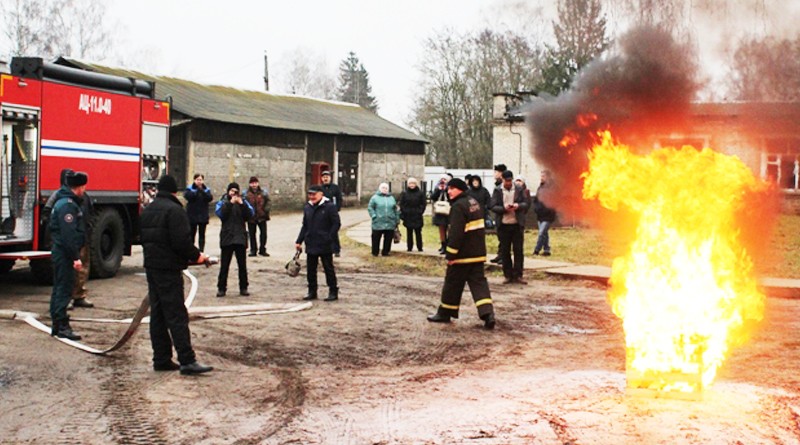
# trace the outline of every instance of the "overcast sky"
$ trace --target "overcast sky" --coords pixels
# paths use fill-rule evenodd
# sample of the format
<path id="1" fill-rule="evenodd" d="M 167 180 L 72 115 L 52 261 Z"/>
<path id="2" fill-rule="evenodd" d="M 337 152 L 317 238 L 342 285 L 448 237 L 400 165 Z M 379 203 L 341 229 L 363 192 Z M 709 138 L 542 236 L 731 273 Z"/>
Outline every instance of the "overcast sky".
<path id="1" fill-rule="evenodd" d="M 485 17 L 495 5 L 509 0 L 297 0 L 293 1 L 199 0 L 110 0 L 108 13 L 111 20 L 118 22 L 117 30 L 126 59 L 141 65 L 142 71 L 176 76 L 207 83 L 259 90 L 263 89 L 263 57 L 265 50 L 269 56 L 271 85 L 275 85 L 281 63 L 289 52 L 301 47 L 327 60 L 332 75 L 336 75 L 339 62 L 351 51 L 355 52 L 369 73 L 374 95 L 379 101 L 379 114 L 401 125 L 408 119 L 413 99 L 413 88 L 422 41 L 435 31 L 448 27 L 461 30 L 474 29 L 486 23 Z"/>
<path id="2" fill-rule="evenodd" d="M 409 118 L 412 107 L 423 40 L 446 28 L 462 31 L 474 30 L 487 26 L 495 28 L 506 26 L 529 33 L 550 29 L 555 16 L 555 1 L 537 0 L 259 0 L 107 0 L 109 21 L 116 30 L 118 41 L 115 51 L 128 67 L 149 73 L 175 76 L 209 84 L 216 84 L 263 91 L 263 59 L 265 50 L 269 56 L 271 87 L 277 87 L 282 63 L 290 52 L 301 48 L 326 60 L 332 75 L 336 75 L 339 62 L 352 50 L 356 53 L 369 73 L 374 95 L 379 101 L 379 114 L 395 123 L 404 124 Z M 710 71 L 721 79 L 725 74 L 717 58 L 711 56 L 729 48 L 738 30 L 779 34 L 796 33 L 800 0 L 720 0 L 712 18 L 699 13 L 692 18 L 694 28 L 702 28 L 703 36 L 700 40 Z M 527 9 L 527 14 L 518 13 L 521 4 Z M 710 4 L 717 0 L 705 0 L 697 4 Z"/>

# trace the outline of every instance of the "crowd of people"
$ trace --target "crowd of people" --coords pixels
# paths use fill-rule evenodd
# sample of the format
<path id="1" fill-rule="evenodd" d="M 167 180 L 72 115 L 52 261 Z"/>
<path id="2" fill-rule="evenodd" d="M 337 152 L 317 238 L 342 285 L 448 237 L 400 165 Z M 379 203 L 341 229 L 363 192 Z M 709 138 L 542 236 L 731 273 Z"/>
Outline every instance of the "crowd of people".
<path id="1" fill-rule="evenodd" d="M 440 254 L 444 255 L 448 266 L 437 312 L 427 317 L 430 322 L 445 323 L 458 316 L 464 286 L 468 284 L 485 329 L 493 329 L 496 323 L 490 290 L 483 270 L 487 257 L 485 236 L 487 228 L 495 228 L 499 241 L 498 257 L 491 261 L 502 264 L 506 284 L 526 284 L 523 278 L 524 229 L 528 210 L 533 209 L 537 216 L 539 232 L 534 254 L 551 255 L 548 230 L 555 219 L 555 210 L 545 205 L 554 187 L 548 171 L 543 172 L 536 195 L 531 196 L 524 178 L 516 176 L 501 163 L 495 167 L 495 187 L 491 193 L 484 187 L 480 176 L 467 175 L 464 180 L 444 174 L 431 192 L 432 222 L 438 229 Z M 161 175 L 152 200 L 141 213 L 140 227 L 151 312 L 150 330 L 154 371 L 178 371 L 188 375 L 209 372 L 213 368 L 198 363 L 191 344 L 181 271 L 189 265 L 207 262 L 210 258 L 204 254 L 206 228 L 209 223 L 209 206 L 214 197 L 202 174 L 195 174 L 192 183 L 183 191 L 186 207 L 177 199 L 178 188 L 175 179 L 168 175 Z M 43 211 L 44 222 L 51 232 L 54 283 L 50 304 L 52 335 L 79 341 L 82 337 L 71 329 L 67 312 L 73 307 L 93 307 L 86 298 L 91 232 L 91 202 L 86 193 L 88 174 L 65 169 L 61 174 L 61 188 L 51 196 Z M 234 255 L 237 261 L 239 294 L 248 297 L 247 250 L 249 244 L 249 256 L 267 256 L 267 223 L 270 219 L 271 202 L 269 191 L 252 175 L 245 191 L 235 182 L 231 182 L 213 207 L 215 215 L 220 219 L 220 267 L 217 282 L 217 297 L 226 297 L 229 270 Z M 305 245 L 308 292 L 303 300 L 318 299 L 317 268 L 322 263 L 328 290 L 325 301 L 338 301 L 339 290 L 333 258 L 340 256 L 341 247 L 339 237 L 342 194 L 329 171 L 323 171 L 320 183 L 308 188 L 301 229 L 294 244 L 299 255 Z M 407 251 L 423 251 L 422 230 L 428 199 L 416 178 L 410 177 L 396 200 L 388 183 L 381 183 L 367 206 L 372 228 L 371 254 L 389 256 L 392 244 L 401 240 L 400 222 L 406 229 Z M 173 349 L 177 352 L 178 364 L 172 360 Z"/>

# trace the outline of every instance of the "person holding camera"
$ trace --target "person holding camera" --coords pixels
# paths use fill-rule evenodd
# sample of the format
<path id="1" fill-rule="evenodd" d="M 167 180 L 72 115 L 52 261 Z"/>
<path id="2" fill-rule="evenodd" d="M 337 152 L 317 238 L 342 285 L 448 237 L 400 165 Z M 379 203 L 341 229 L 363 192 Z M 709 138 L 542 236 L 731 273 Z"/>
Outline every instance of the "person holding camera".
<path id="1" fill-rule="evenodd" d="M 248 279 L 246 265 L 247 234 L 246 223 L 254 214 L 252 206 L 241 196 L 239 184 L 234 182 L 228 185 L 226 194 L 216 203 L 215 214 L 222 220 L 222 226 L 220 232 L 220 246 L 221 250 L 220 269 L 217 286 L 218 290 L 217 297 L 222 297 L 226 296 L 228 274 L 231 261 L 234 254 L 237 260 L 240 295 L 248 297 Z"/>

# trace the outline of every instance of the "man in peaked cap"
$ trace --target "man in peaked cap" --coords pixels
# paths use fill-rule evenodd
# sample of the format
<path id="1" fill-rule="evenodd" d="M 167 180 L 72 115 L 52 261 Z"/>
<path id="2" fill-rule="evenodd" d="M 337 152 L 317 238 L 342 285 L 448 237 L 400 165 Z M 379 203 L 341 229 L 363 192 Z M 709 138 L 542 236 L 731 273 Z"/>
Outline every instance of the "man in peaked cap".
<path id="1" fill-rule="evenodd" d="M 75 271 L 80 271 L 84 266 L 80 258 L 80 251 L 85 243 L 85 216 L 81 208 L 82 201 L 88 180 L 88 176 L 82 172 L 65 174 L 64 182 L 67 187 L 55 203 L 49 223 L 52 241 L 51 253 L 54 270 L 54 280 L 50 303 L 50 313 L 52 321 L 51 335 L 72 340 L 80 340 L 81 336 L 72 330 L 67 313 L 67 306 L 70 301 L 75 283 Z"/>
<path id="2" fill-rule="evenodd" d="M 296 247 L 298 251 L 302 250 L 302 244 L 305 243 L 307 258 L 307 270 L 308 292 L 304 300 L 317 300 L 317 274 L 318 262 L 322 262 L 323 267 L 329 292 L 325 301 L 334 301 L 338 299 L 338 285 L 332 257 L 333 253 L 333 247 L 332 240 L 338 233 L 341 223 L 337 208 L 324 194 L 322 186 L 313 184 L 308 191 L 308 200 L 304 207 L 304 215 L 301 229 L 296 241 Z"/>

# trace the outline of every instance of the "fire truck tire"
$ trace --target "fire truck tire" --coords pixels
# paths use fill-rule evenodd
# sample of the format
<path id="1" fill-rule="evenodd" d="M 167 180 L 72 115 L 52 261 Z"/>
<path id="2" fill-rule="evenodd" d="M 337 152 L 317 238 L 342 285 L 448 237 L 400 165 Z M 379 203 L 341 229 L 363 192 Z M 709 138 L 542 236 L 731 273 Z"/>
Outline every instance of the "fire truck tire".
<path id="1" fill-rule="evenodd" d="M 52 262 L 50 258 L 30 260 L 30 267 L 35 283 L 43 285 L 52 285 L 53 281 L 53 269 Z"/>
<path id="2" fill-rule="evenodd" d="M 117 211 L 112 208 L 106 208 L 99 211 L 95 217 L 91 237 L 91 251 L 90 255 L 91 265 L 90 273 L 92 277 L 101 278 L 107 278 L 115 276 L 120 267 L 124 250 L 125 234 L 123 220 Z"/>
<path id="3" fill-rule="evenodd" d="M 13 267 L 15 263 L 15 260 L 11 259 L 13 260 L 0 260 L 0 274 L 4 274 L 9 272 Z"/>

